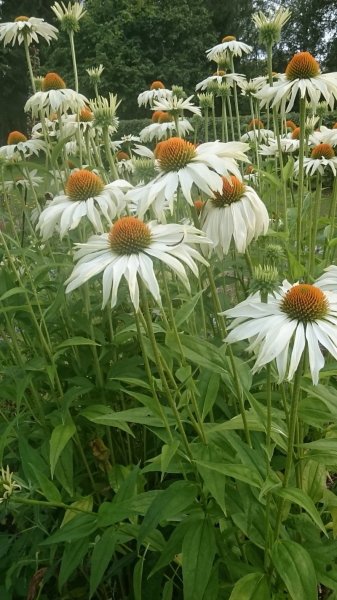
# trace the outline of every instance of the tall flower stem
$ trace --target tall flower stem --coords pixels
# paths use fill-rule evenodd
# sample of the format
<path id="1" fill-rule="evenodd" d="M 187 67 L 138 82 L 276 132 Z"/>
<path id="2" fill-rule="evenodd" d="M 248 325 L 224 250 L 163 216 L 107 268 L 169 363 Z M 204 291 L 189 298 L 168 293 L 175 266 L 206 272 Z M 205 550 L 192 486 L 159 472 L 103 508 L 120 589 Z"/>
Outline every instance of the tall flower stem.
<path id="1" fill-rule="evenodd" d="M 241 133 L 240 118 L 238 102 L 237 84 L 236 81 L 233 81 L 234 104 L 235 108 L 236 117 L 237 123 L 237 131 L 239 138 L 241 137 Z M 235 73 L 234 62 L 232 53 L 230 53 L 230 56 L 231 70 L 233 74 Z"/>
<path id="2" fill-rule="evenodd" d="M 231 134 L 231 136 L 232 140 L 235 140 L 234 125 L 231 102 L 230 97 L 231 96 L 227 96 L 228 109 L 230 118 Z"/>
<path id="3" fill-rule="evenodd" d="M 221 138 L 222 142 L 228 142 L 228 134 L 227 115 L 226 102 L 226 98 L 225 96 L 221 96 L 222 109 L 221 128 Z"/>
<path id="4" fill-rule="evenodd" d="M 146 294 L 146 290 L 144 290 L 144 284 L 139 280 L 144 319 L 146 324 L 147 333 L 150 340 L 156 364 L 166 397 L 177 423 L 177 426 L 188 457 L 192 461 L 192 456 L 185 430 L 178 410 L 170 388 L 168 384 L 162 364 L 162 359 L 160 351 L 158 347 L 153 328 L 151 316 Z"/>
<path id="5" fill-rule="evenodd" d="M 209 115 L 208 108 L 207 106 L 204 110 L 204 135 L 205 143 L 207 143 L 209 139 L 208 131 L 209 125 Z"/>
<path id="6" fill-rule="evenodd" d="M 108 127 L 104 127 L 103 132 L 104 144 L 106 153 L 110 168 L 111 173 L 114 179 L 116 180 L 118 179 L 118 175 L 117 170 L 114 159 L 112 155 L 110 143 L 110 139 L 109 134 Z"/>
<path id="7" fill-rule="evenodd" d="M 214 140 L 218 139 L 217 138 L 216 122 L 215 115 L 215 99 L 213 95 L 212 115 L 213 128 L 213 132 Z"/>
<path id="8" fill-rule="evenodd" d="M 304 161 L 305 135 L 305 122 L 306 106 L 306 102 L 305 98 L 300 98 L 300 133 L 299 160 L 298 192 L 297 217 L 296 239 L 297 245 L 296 251 L 297 253 L 297 259 L 300 263 L 301 252 L 302 234 L 302 214 L 303 210 L 304 188 L 304 167 L 303 169 Z"/>
<path id="9" fill-rule="evenodd" d="M 26 58 L 27 63 L 31 82 L 32 90 L 34 94 L 36 93 L 36 89 L 34 75 L 29 51 L 29 47 L 26 34 L 25 36 L 24 34 L 24 46 Z"/>
<path id="10" fill-rule="evenodd" d="M 332 239 L 334 235 L 335 223 L 336 216 L 337 200 L 337 179 L 336 177 L 334 178 L 333 189 L 331 208 L 330 223 L 328 239 L 328 244 Z M 328 266 L 330 258 L 330 249 L 329 244 L 326 251 L 326 257 L 325 266 Z"/>
<path id="11" fill-rule="evenodd" d="M 298 417 L 298 411 L 301 389 L 300 385 L 303 372 L 304 358 L 304 353 L 303 353 L 294 377 L 293 390 L 289 420 L 289 425 L 287 451 L 285 470 L 282 485 L 283 489 L 287 487 L 289 482 L 293 459 L 295 435 Z M 275 532 L 275 540 L 277 540 L 279 536 L 282 519 L 283 508 L 285 500 L 281 498 L 278 508 L 278 511 L 276 519 Z"/>
<path id="12" fill-rule="evenodd" d="M 177 137 L 180 137 L 180 131 L 179 116 L 175 111 L 173 114 L 175 125 L 176 133 Z"/>
<path id="13" fill-rule="evenodd" d="M 74 74 L 75 90 L 78 94 L 79 88 L 78 79 L 78 75 L 76 57 L 74 41 L 74 31 L 70 29 L 69 33 L 69 37 L 71 50 L 72 61 Z"/>
<path id="14" fill-rule="evenodd" d="M 313 206 L 313 216 L 311 226 L 311 231 L 309 253 L 309 264 L 308 271 L 311 276 L 315 275 L 314 274 L 315 262 L 315 255 L 316 241 L 321 202 L 322 186 L 322 177 L 319 172 L 317 172 L 316 183 L 316 189 L 315 198 Z"/>

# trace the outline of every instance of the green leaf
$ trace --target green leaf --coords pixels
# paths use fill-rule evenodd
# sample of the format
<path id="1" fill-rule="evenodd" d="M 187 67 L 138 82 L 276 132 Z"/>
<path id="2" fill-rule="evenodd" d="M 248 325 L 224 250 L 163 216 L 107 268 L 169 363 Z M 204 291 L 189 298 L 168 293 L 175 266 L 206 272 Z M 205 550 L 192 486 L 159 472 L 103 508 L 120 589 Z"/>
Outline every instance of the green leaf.
<path id="1" fill-rule="evenodd" d="M 314 566 L 311 558 L 307 551 L 299 544 L 293 541 L 277 541 L 273 547 L 272 552 L 272 560 L 276 570 L 285 584 L 290 596 L 291 600 L 317 600 L 317 584 Z"/>
<path id="2" fill-rule="evenodd" d="M 85 511 L 91 512 L 93 507 L 93 500 L 92 496 L 86 496 L 70 504 L 68 509 L 66 510 L 62 521 L 60 526 L 61 528 L 67 523 L 71 521 L 75 517 L 80 515 L 80 510 Z"/>
<path id="3" fill-rule="evenodd" d="M 60 590 L 78 566 L 79 566 L 87 552 L 89 547 L 89 542 L 88 538 L 84 538 L 65 545 L 65 547 L 62 558 L 58 581 Z"/>
<path id="4" fill-rule="evenodd" d="M 70 135 L 66 137 L 57 142 L 52 151 L 51 156 L 51 162 L 53 166 L 57 168 L 57 160 L 63 148 L 67 142 L 71 140 L 73 136 L 71 135 Z"/>
<path id="5" fill-rule="evenodd" d="M 267 580 L 266 575 L 262 573 L 249 573 L 236 582 L 231 594 L 229 600 L 270 600 L 271 596 Z"/>
<path id="6" fill-rule="evenodd" d="M 20 287 L 16 287 L 14 288 L 13 288 L 4 293 L 0 298 L 0 302 L 1 302 L 15 295 L 20 294 L 26 294 L 30 292 L 24 288 Z"/>
<path id="7" fill-rule="evenodd" d="M 257 471 L 252 470 L 252 468 L 245 465 L 239 464 L 227 464 L 211 462 L 202 461 L 196 460 L 196 464 L 208 469 L 213 470 L 225 476 L 231 477 L 238 480 L 249 484 L 255 487 L 261 487 L 263 482 L 261 477 Z"/>
<path id="8" fill-rule="evenodd" d="M 174 440 L 168 444 L 164 444 L 162 447 L 161 456 L 161 480 L 163 480 L 166 471 L 177 451 L 180 445 L 179 440 Z"/>
<path id="9" fill-rule="evenodd" d="M 317 510 L 311 498 L 303 491 L 297 488 L 288 487 L 286 488 L 280 488 L 276 487 L 271 491 L 276 495 L 281 497 L 302 507 L 310 516 L 315 523 L 321 530 L 326 535 L 327 535 L 325 527 Z"/>
<path id="10" fill-rule="evenodd" d="M 29 465 L 33 471 L 36 479 L 40 487 L 43 494 L 50 502 L 54 502 L 58 503 L 62 502 L 61 494 L 57 488 L 40 469 L 36 468 L 33 463 L 29 463 Z"/>
<path id="11" fill-rule="evenodd" d="M 183 541 L 182 549 L 183 561 L 182 569 L 183 575 L 184 600 L 202 600 L 211 574 L 216 548 L 215 538 L 213 525 L 207 516 L 198 521 L 192 520 Z"/>
<path id="12" fill-rule="evenodd" d="M 190 317 L 203 293 L 203 291 L 200 291 L 192 298 L 183 304 L 183 306 L 177 310 L 175 314 L 175 318 L 176 326 L 179 327 Z"/>
<path id="13" fill-rule="evenodd" d="M 51 475 L 53 479 L 56 466 L 60 456 L 69 441 L 76 432 L 76 428 L 73 422 L 69 416 L 66 423 L 56 426 L 52 433 L 50 441 L 50 463 Z"/>
<path id="14" fill-rule="evenodd" d="M 98 522 L 100 527 L 106 527 L 137 515 L 144 515 L 148 510 L 153 501 L 161 492 L 157 490 L 150 490 L 152 491 L 142 493 L 130 499 L 119 502 L 107 503 L 109 502 L 103 502 L 100 506 L 98 512 Z"/>
<path id="15" fill-rule="evenodd" d="M 153 415 L 152 411 L 146 407 L 133 408 L 118 412 L 114 412 L 104 405 L 92 405 L 83 410 L 80 414 L 84 417 L 93 422 L 102 425 L 117 427 L 126 430 L 132 435 L 133 435 L 130 429 L 125 424 L 125 422 L 129 422 L 156 427 L 162 427 L 163 423 L 161 419 Z M 131 391 L 129 395 L 133 395 Z"/>
<path id="16" fill-rule="evenodd" d="M 133 575 L 133 586 L 134 600 L 142 600 L 142 582 L 143 574 L 144 560 L 144 556 L 142 556 L 137 562 L 134 568 Z"/>
<path id="17" fill-rule="evenodd" d="M 40 543 L 43 545 L 58 544 L 62 542 L 72 542 L 87 537 L 97 529 L 97 516 L 94 514 L 84 514 L 77 516 L 67 523 L 53 534 L 46 540 Z"/>
<path id="18" fill-rule="evenodd" d="M 186 481 L 176 481 L 170 485 L 167 489 L 159 493 L 149 508 L 145 516 L 139 532 L 138 543 L 140 544 L 149 533 L 162 521 L 167 521 L 176 516 L 192 504 L 197 493 L 197 485 Z"/>
<path id="19" fill-rule="evenodd" d="M 165 583 L 162 596 L 162 600 L 172 600 L 173 596 L 173 583 L 172 578 Z"/>
<path id="20" fill-rule="evenodd" d="M 99 344 L 93 340 L 92 339 L 79 336 L 75 336 L 75 337 L 70 338 L 57 345 L 55 349 L 57 351 L 61 349 L 76 346 L 97 346 L 101 345 Z"/>
<path id="21" fill-rule="evenodd" d="M 220 375 L 216 373 L 208 373 L 209 376 L 206 389 L 203 396 L 201 396 L 202 402 L 202 421 L 208 415 L 217 399 L 217 397 L 220 385 Z"/>
<path id="22" fill-rule="evenodd" d="M 91 559 L 90 582 L 90 587 L 89 600 L 91 599 L 101 581 L 108 566 L 115 551 L 115 547 L 118 540 L 119 535 L 115 528 L 111 527 L 104 531 L 103 535 L 95 544 Z"/>

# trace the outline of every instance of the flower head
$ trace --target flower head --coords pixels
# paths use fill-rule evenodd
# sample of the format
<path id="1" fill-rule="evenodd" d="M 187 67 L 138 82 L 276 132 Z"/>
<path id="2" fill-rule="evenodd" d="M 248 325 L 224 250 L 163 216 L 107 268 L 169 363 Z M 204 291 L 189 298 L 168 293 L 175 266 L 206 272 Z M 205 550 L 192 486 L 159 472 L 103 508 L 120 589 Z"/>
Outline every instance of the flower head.
<path id="1" fill-rule="evenodd" d="M 307 175 L 312 175 L 319 172 L 322 176 L 327 166 L 332 170 L 333 175 L 336 176 L 337 174 L 337 157 L 335 156 L 335 152 L 331 144 L 325 143 L 320 143 L 315 146 L 312 149 L 310 157 L 304 157 L 304 169 Z M 294 172 L 296 175 L 299 171 L 299 161 L 297 160 L 294 165 Z"/>
<path id="2" fill-rule="evenodd" d="M 95 231 L 102 232 L 104 229 L 101 218 L 102 215 L 111 225 L 113 219 L 121 214 L 125 208 L 124 191 L 132 187 L 128 182 L 121 180 L 105 185 L 102 179 L 92 171 L 81 169 L 71 173 L 66 183 L 65 194 L 55 197 L 41 213 L 37 227 L 41 232 L 43 239 L 48 239 L 59 226 L 61 239 L 68 230 L 77 228 L 82 218 L 87 217 Z"/>
<path id="3" fill-rule="evenodd" d="M 67 282 L 66 292 L 68 293 L 77 288 L 94 276 L 103 272 L 103 308 L 110 299 L 112 309 L 117 303 L 117 294 L 121 279 L 124 275 L 128 285 L 131 301 L 137 311 L 139 307 L 139 279 L 143 282 L 157 303 L 161 302 L 158 282 L 155 274 L 153 260 L 157 260 L 172 269 L 189 291 L 190 287 L 185 267 L 187 264 L 196 276 L 198 273 L 195 261 L 207 264 L 205 260 L 193 246 L 196 243 L 209 243 L 201 232 L 193 227 L 174 224 L 161 225 L 154 221 L 146 223 L 133 216 L 128 216 L 120 219 L 113 224 L 109 232 L 98 236 L 92 236 L 86 244 L 77 244 L 78 249 L 75 258 L 78 262 Z"/>
<path id="4" fill-rule="evenodd" d="M 56 2 L 51 8 L 57 18 L 61 24 L 61 28 L 67 32 L 77 32 L 79 29 L 79 22 L 81 18 L 85 15 L 87 11 L 83 7 L 83 5 L 79 2 L 68 2 L 67 7 L 63 1 L 60 2 Z"/>
<path id="5" fill-rule="evenodd" d="M 259 41 L 267 47 L 272 46 L 280 41 L 281 33 L 281 29 L 289 19 L 291 15 L 291 11 L 287 8 L 279 8 L 273 16 L 266 16 L 263 12 L 259 11 L 251 17 L 259 31 Z"/>
<path id="6" fill-rule="evenodd" d="M 26 112 L 31 111 L 33 117 L 38 115 L 41 112 L 46 115 L 59 112 L 64 113 L 70 109 L 75 113 L 83 108 L 88 102 L 86 97 L 71 89 L 67 88 L 63 79 L 57 73 L 51 72 L 46 74 L 41 84 L 41 91 L 37 92 L 27 100 L 24 109 Z"/>
<path id="7" fill-rule="evenodd" d="M 226 341 L 231 343 L 250 338 L 251 343 L 248 349 L 254 351 L 256 355 L 256 359 L 253 372 L 257 371 L 275 359 L 279 375 L 279 381 L 292 379 L 303 354 L 307 347 L 309 358 L 309 366 L 313 383 L 317 385 L 319 378 L 319 372 L 324 365 L 324 358 L 320 346 L 322 346 L 337 359 L 337 294 L 319 288 L 318 283 L 313 285 L 301 283 L 292 285 L 288 281 L 284 281 L 277 291 L 269 295 L 267 303 L 262 302 L 257 294 L 251 296 L 232 309 L 225 311 L 226 315 L 234 320 L 230 327 L 231 330 Z"/>
<path id="8" fill-rule="evenodd" d="M 45 39 L 49 44 L 51 39 L 57 39 L 57 35 L 58 31 L 57 28 L 41 19 L 40 18 L 20 16 L 15 19 L 14 22 L 4 23 L 0 23 L 0 41 L 3 41 L 4 45 L 5 46 L 11 42 L 13 47 L 17 40 L 19 46 L 25 39 L 29 46 L 32 42 L 39 43 L 39 37 Z"/>
<path id="9" fill-rule="evenodd" d="M 114 131 L 116 131 L 118 127 L 118 118 L 116 114 L 117 109 L 121 101 L 117 101 L 117 96 L 109 92 L 109 99 L 101 96 L 94 100 L 89 103 L 94 116 L 94 126 L 102 128 L 113 128 Z"/>
<path id="10" fill-rule="evenodd" d="M 182 115 L 184 110 L 187 110 L 195 114 L 200 115 L 201 113 L 200 109 L 190 102 L 194 95 L 192 95 L 185 99 L 176 97 L 173 93 L 170 97 L 159 100 L 154 100 L 152 110 L 161 111 L 165 111 L 173 115 Z"/>
<path id="11" fill-rule="evenodd" d="M 235 36 L 228 35 L 224 37 L 221 43 L 211 48 L 206 51 L 207 58 L 214 61 L 218 63 L 227 61 L 229 55 L 241 57 L 243 53 L 248 54 L 252 52 L 252 47 L 244 43 L 237 40 Z"/>
<path id="12" fill-rule="evenodd" d="M 98 67 L 94 67 L 86 69 L 86 71 L 89 76 L 90 81 L 93 85 L 97 85 L 100 81 L 101 80 L 101 76 L 104 70 L 104 67 L 101 63 Z"/>
<path id="13" fill-rule="evenodd" d="M 20 491 L 22 486 L 17 482 L 15 480 L 14 475 L 9 469 L 9 465 L 5 470 L 2 466 L 0 472 L 0 504 L 8 500 L 16 491 Z"/>
<path id="14" fill-rule="evenodd" d="M 169 98 L 173 94 L 172 90 L 166 89 L 164 85 L 161 81 L 155 81 L 150 85 L 150 89 L 145 91 L 138 95 L 138 105 L 140 106 L 144 105 L 144 106 L 148 105 L 152 106 L 154 100 L 160 100 Z"/>
<path id="15" fill-rule="evenodd" d="M 215 192 L 213 198 L 209 199 L 204 208 L 202 218 L 202 229 L 213 243 L 213 247 L 220 258 L 229 252 L 232 237 L 238 252 L 243 253 L 252 240 L 262 234 L 266 234 L 269 224 L 269 216 L 265 206 L 258 196 L 254 189 L 246 185 L 236 176 L 222 177 L 222 192 Z"/>

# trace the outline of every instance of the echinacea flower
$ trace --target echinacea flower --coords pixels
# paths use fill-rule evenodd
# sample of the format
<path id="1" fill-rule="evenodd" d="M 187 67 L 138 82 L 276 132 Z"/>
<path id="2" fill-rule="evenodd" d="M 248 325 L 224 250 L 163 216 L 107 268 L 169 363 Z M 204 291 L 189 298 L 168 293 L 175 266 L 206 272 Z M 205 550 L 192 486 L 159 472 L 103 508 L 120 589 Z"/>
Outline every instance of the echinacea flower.
<path id="1" fill-rule="evenodd" d="M 90 108 L 93 113 L 94 117 L 94 126 L 103 129 L 108 128 L 112 132 L 116 131 L 118 127 L 118 118 L 116 114 L 117 109 L 121 101 L 117 101 L 117 96 L 112 93 L 109 93 L 109 99 L 102 96 L 98 96 L 95 100 L 89 101 Z"/>
<path id="2" fill-rule="evenodd" d="M 324 291 L 318 287 L 318 282 L 314 285 L 302 283 L 291 284 L 285 280 L 278 290 L 272 294 L 268 295 L 268 302 L 262 302 L 259 294 L 252 295 L 232 309 L 226 310 L 223 314 L 234 319 L 230 327 L 230 332 L 226 339 L 226 343 L 232 343 L 247 339 L 251 342 L 248 350 L 256 353 L 256 360 L 252 372 L 256 372 L 275 359 L 280 382 L 286 378 L 292 380 L 304 352 L 308 349 L 309 366 L 313 384 L 317 384 L 319 380 L 319 371 L 324 367 L 325 360 L 320 347 L 324 348 L 337 360 L 337 293 Z"/>
<path id="3" fill-rule="evenodd" d="M 104 66 L 101 64 L 97 67 L 93 67 L 86 69 L 86 71 L 89 76 L 90 82 L 95 85 L 96 85 L 100 82 L 101 76 L 104 70 Z"/>
<path id="4" fill-rule="evenodd" d="M 1 466 L 0 473 L 0 504 L 8 500 L 13 493 L 21 490 L 22 486 L 15 480 L 14 475 L 9 469 L 8 465 L 6 469 Z"/>
<path id="5" fill-rule="evenodd" d="M 222 192 L 215 192 L 213 198 L 209 199 L 203 209 L 201 227 L 213 244 L 214 249 L 220 258 L 228 253 L 232 238 L 238 252 L 243 253 L 252 240 L 262 234 L 266 234 L 269 226 L 269 216 L 265 206 L 253 188 L 243 183 L 236 176 L 222 177 Z"/>
<path id="6" fill-rule="evenodd" d="M 29 46 L 32 42 L 39 43 L 39 37 L 41 37 L 49 43 L 51 39 L 57 39 L 58 29 L 46 22 L 42 19 L 33 17 L 19 16 L 12 22 L 4 23 L 0 23 L 0 41 L 3 41 L 4 45 L 5 46 L 10 43 L 14 46 L 17 40 L 19 45 L 26 40 L 26 42 Z"/>
<path id="7" fill-rule="evenodd" d="M 87 11 L 83 7 L 82 3 L 76 1 L 74 2 L 68 2 L 67 7 L 62 0 L 61 2 L 55 2 L 51 7 L 51 9 L 54 13 L 56 17 L 61 23 L 61 28 L 67 32 L 75 32 L 79 30 L 79 22 L 81 18 L 85 15 Z"/>
<path id="8" fill-rule="evenodd" d="M 38 116 L 40 112 L 45 115 L 49 115 L 53 112 L 58 112 L 65 113 L 69 109 L 74 113 L 80 111 L 88 102 L 86 97 L 71 89 L 66 88 L 66 85 L 62 78 L 56 73 L 50 72 L 44 78 L 42 85 L 42 90 L 37 92 L 30 97 L 26 103 L 24 109 L 26 112 L 31 111 L 33 117 Z"/>
<path id="9" fill-rule="evenodd" d="M 143 92 L 139 94 L 137 100 L 139 106 L 145 106 L 149 104 L 151 107 L 155 100 L 169 99 L 173 94 L 172 90 L 166 89 L 164 84 L 158 80 L 151 83 L 150 89 Z"/>
<path id="10" fill-rule="evenodd" d="M 133 186 L 124 180 L 118 180 L 106 185 L 100 177 L 91 171 L 83 169 L 71 173 L 67 181 L 65 188 L 66 193 L 55 197 L 47 207 L 41 213 L 37 227 L 40 231 L 44 240 L 49 239 L 58 225 L 62 239 L 68 230 L 76 229 L 83 217 L 87 217 L 97 232 L 105 231 L 101 219 L 103 215 L 110 225 L 113 219 L 121 214 L 125 207 L 124 190 Z"/>
<path id="11" fill-rule="evenodd" d="M 325 269 L 323 275 L 314 283 L 324 291 L 332 291 L 337 293 L 337 265 L 331 265 Z"/>
<path id="12" fill-rule="evenodd" d="M 206 51 L 207 58 L 216 62 L 225 62 L 230 53 L 233 57 L 237 56 L 241 57 L 243 53 L 248 54 L 252 52 L 252 47 L 244 43 L 237 40 L 235 36 L 229 35 L 223 38 L 221 43 L 211 48 Z"/>
<path id="13" fill-rule="evenodd" d="M 9 160 L 16 159 L 20 160 L 20 159 L 28 157 L 33 154 L 38 155 L 40 151 L 46 152 L 47 147 L 45 141 L 37 139 L 30 139 L 29 141 L 25 135 L 18 131 L 12 131 L 8 136 L 7 141 L 7 145 L 0 147 L 0 156 L 1 156 Z"/>
<path id="14" fill-rule="evenodd" d="M 194 95 L 192 95 L 185 99 L 184 98 L 180 98 L 172 94 L 169 98 L 162 98 L 153 102 L 152 110 L 161 111 L 165 111 L 174 116 L 175 115 L 181 116 L 184 110 L 187 110 L 192 113 L 200 116 L 201 114 L 200 108 L 194 105 L 191 101 Z"/>
<path id="15" fill-rule="evenodd" d="M 291 16 L 291 12 L 289 8 L 284 8 L 280 7 L 272 16 L 267 16 L 261 11 L 256 12 L 258 13 L 253 14 L 252 19 L 259 31 L 259 41 L 267 47 L 271 46 L 280 41 L 281 32 L 282 28 L 287 22 Z"/>
<path id="16" fill-rule="evenodd" d="M 152 123 L 141 130 L 139 135 L 142 142 L 146 142 L 154 140 L 160 140 L 165 139 L 176 132 L 176 121 L 161 121 L 156 122 Z M 189 121 L 182 117 L 178 119 L 179 134 L 183 137 L 189 132 L 193 131 L 193 127 Z"/>
<path id="17" fill-rule="evenodd" d="M 279 107 L 287 112 L 291 110 L 299 93 L 301 99 L 309 98 L 313 105 L 317 105 L 322 95 L 332 109 L 334 102 L 337 97 L 337 73 L 329 73 L 321 74 L 319 63 L 314 58 L 309 52 L 300 52 L 295 54 L 288 64 L 284 75 L 281 75 L 278 80 L 273 86 L 267 85 L 257 92 L 256 96 L 260 101 L 261 107 L 268 105 Z"/>
<path id="18" fill-rule="evenodd" d="M 44 179 L 43 177 L 37 175 L 38 171 L 35 169 L 30 171 L 27 169 L 22 169 L 22 174 L 10 180 L 4 181 L 4 186 L 6 190 L 11 191 L 16 188 L 19 189 L 29 190 L 32 187 L 37 188 L 43 183 Z"/>
<path id="19" fill-rule="evenodd" d="M 259 154 L 262 156 L 279 156 L 279 150 L 277 140 L 269 136 L 267 144 L 261 144 L 259 147 Z M 300 143 L 298 139 L 294 139 L 286 137 L 281 137 L 280 142 L 281 152 L 288 154 L 294 153 L 294 152 L 298 151 Z"/>
<path id="20" fill-rule="evenodd" d="M 232 73 L 228 74 L 220 70 L 198 83 L 195 87 L 196 91 L 210 89 L 212 90 L 223 83 L 227 84 L 231 87 L 233 87 L 234 81 L 240 86 L 245 80 L 245 76 L 240 74 Z"/>
<path id="21" fill-rule="evenodd" d="M 177 137 L 173 137 L 165 141 L 160 142 L 155 149 L 156 164 L 159 172 L 156 178 L 143 188 L 136 188 L 129 193 L 130 199 L 136 202 L 140 216 L 144 215 L 151 205 L 158 219 L 162 217 L 163 207 L 167 202 L 172 213 L 176 193 L 179 188 L 187 202 L 192 206 L 193 202 L 191 194 L 193 186 L 199 188 L 211 198 L 215 192 L 221 192 L 223 184 L 222 175 L 234 174 L 241 180 L 240 172 L 238 167 L 237 160 L 249 162 L 244 152 L 249 149 L 249 145 L 239 142 L 207 142 L 196 147 L 191 143 Z M 146 157 L 151 158 L 151 152 L 147 151 Z"/>
<path id="22" fill-rule="evenodd" d="M 190 291 L 190 285 L 185 268 L 186 264 L 197 277 L 198 273 L 196 261 L 208 264 L 196 249 L 192 246 L 196 243 L 209 243 L 201 232 L 193 227 L 176 224 L 161 225 L 154 221 L 146 223 L 133 216 L 128 216 L 120 219 L 113 224 L 109 233 L 93 236 L 84 244 L 78 244 L 75 257 L 78 261 L 72 273 L 66 282 L 67 286 L 66 293 L 71 292 L 93 277 L 103 272 L 103 308 L 110 299 L 111 309 L 116 305 L 118 289 L 123 275 L 128 284 L 131 301 L 136 311 L 139 307 L 139 287 L 138 278 L 142 281 L 157 303 L 161 302 L 158 282 L 155 274 L 153 260 L 157 260 L 171 269 Z"/>
<path id="23" fill-rule="evenodd" d="M 322 176 L 327 166 L 330 168 L 335 177 L 337 173 L 337 158 L 334 151 L 332 145 L 325 143 L 320 143 L 312 149 L 310 157 L 304 157 L 304 161 L 303 166 L 306 173 L 309 176 L 313 175 L 318 171 Z M 298 174 L 299 170 L 299 161 L 297 160 L 294 165 L 294 175 Z"/>

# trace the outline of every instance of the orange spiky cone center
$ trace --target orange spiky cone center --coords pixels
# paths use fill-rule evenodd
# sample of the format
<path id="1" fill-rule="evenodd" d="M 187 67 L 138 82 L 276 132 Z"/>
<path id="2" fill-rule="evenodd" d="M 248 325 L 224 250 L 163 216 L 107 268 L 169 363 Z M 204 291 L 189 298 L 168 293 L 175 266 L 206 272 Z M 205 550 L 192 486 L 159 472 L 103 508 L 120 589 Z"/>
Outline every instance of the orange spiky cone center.
<path id="1" fill-rule="evenodd" d="M 295 130 L 294 128 L 291 134 L 291 138 L 294 139 L 299 140 L 300 138 L 300 127 L 296 127 Z"/>
<path id="2" fill-rule="evenodd" d="M 246 187 L 236 176 L 231 176 L 228 178 L 222 176 L 223 182 L 223 186 L 222 193 L 215 192 L 215 197 L 211 201 L 215 208 L 222 208 L 240 200 L 245 191 Z"/>
<path id="3" fill-rule="evenodd" d="M 93 114 L 91 110 L 90 112 L 90 109 L 86 107 L 82 108 L 79 114 L 79 121 L 82 122 L 91 122 L 93 119 Z"/>
<path id="4" fill-rule="evenodd" d="M 150 90 L 152 90 L 165 89 L 165 85 L 162 82 L 158 80 L 151 82 Z"/>
<path id="5" fill-rule="evenodd" d="M 326 159 L 330 159 L 334 157 L 335 153 L 333 148 L 330 144 L 326 143 L 321 143 L 314 147 L 311 153 L 311 158 L 316 159 L 324 158 Z"/>
<path id="6" fill-rule="evenodd" d="M 19 16 L 15 18 L 14 21 L 17 22 L 24 21 L 28 21 L 29 19 L 29 17 L 25 16 Z"/>
<path id="7" fill-rule="evenodd" d="M 177 171 L 185 167 L 197 155 L 193 144 L 177 137 L 173 137 L 160 143 L 160 147 L 155 155 L 158 159 L 159 165 L 162 170 L 167 172 L 172 171 Z"/>
<path id="8" fill-rule="evenodd" d="M 281 301 L 281 311 L 286 313 L 291 319 L 297 319 L 306 322 L 322 318 L 327 315 L 328 307 L 328 302 L 326 296 L 319 288 L 309 284 L 301 284 L 291 287 Z"/>
<path id="9" fill-rule="evenodd" d="M 66 184 L 66 193 L 71 200 L 76 201 L 85 201 L 98 195 L 104 190 L 104 183 L 100 177 L 93 172 L 83 169 L 72 173 L 69 177 Z"/>
<path id="10" fill-rule="evenodd" d="M 43 79 L 41 87 L 42 91 L 47 92 L 47 91 L 65 89 L 66 85 L 64 81 L 57 73 L 51 72 L 49 72 Z"/>
<path id="11" fill-rule="evenodd" d="M 7 143 L 8 145 L 12 145 L 17 144 L 21 142 L 25 142 L 27 141 L 27 137 L 22 133 L 18 131 L 13 131 L 11 132 L 10 132 L 7 139 Z"/>
<path id="12" fill-rule="evenodd" d="M 264 128 L 264 125 L 262 121 L 258 119 L 253 119 L 249 122 L 248 126 L 248 130 L 252 130 L 257 129 Z"/>
<path id="13" fill-rule="evenodd" d="M 222 42 L 223 43 L 232 41 L 236 41 L 236 37 L 231 35 L 230 35 L 223 37 Z"/>
<path id="14" fill-rule="evenodd" d="M 225 71 L 223 70 L 218 70 L 214 72 L 213 75 L 214 76 L 221 76 L 221 77 L 225 75 Z"/>
<path id="15" fill-rule="evenodd" d="M 129 160 L 130 157 L 129 156 L 126 152 L 122 151 L 118 151 L 116 155 L 116 157 L 117 161 L 128 160 Z"/>
<path id="16" fill-rule="evenodd" d="M 143 222 L 137 218 L 132 216 L 128 216 L 120 219 L 111 227 L 108 237 L 111 249 L 118 254 L 125 254 L 125 255 L 138 254 L 149 246 L 151 243 L 152 238 L 150 228 Z"/>
<path id="17" fill-rule="evenodd" d="M 295 54 L 287 65 L 285 73 L 288 80 L 302 79 L 306 79 L 313 78 L 319 75 L 320 71 L 320 67 L 319 64 L 312 55 L 308 52 L 300 52 Z"/>

